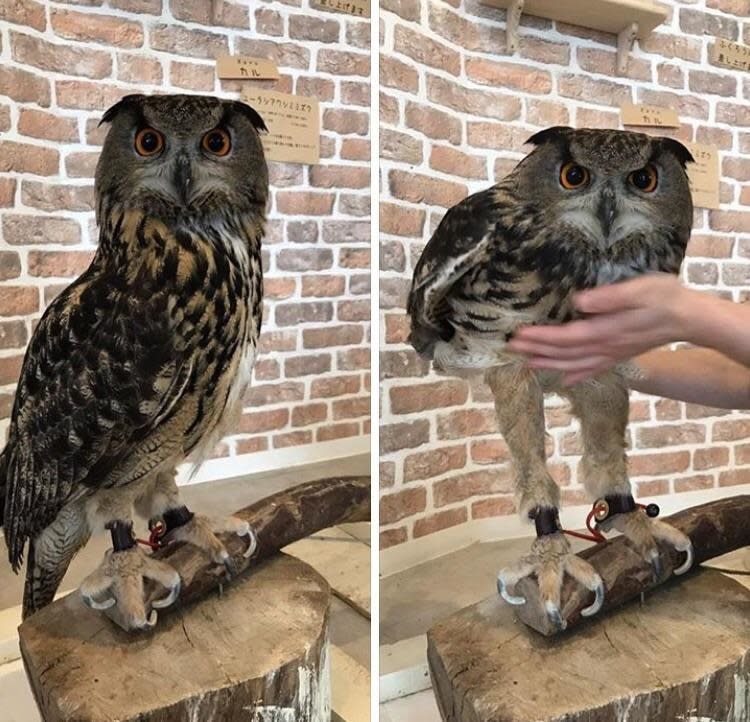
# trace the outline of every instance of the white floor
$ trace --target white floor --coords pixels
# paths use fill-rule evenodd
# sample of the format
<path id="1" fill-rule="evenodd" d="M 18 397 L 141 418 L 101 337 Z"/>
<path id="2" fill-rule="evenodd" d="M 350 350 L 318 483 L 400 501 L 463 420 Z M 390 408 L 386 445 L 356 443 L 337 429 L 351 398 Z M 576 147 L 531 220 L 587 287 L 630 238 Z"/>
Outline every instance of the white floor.
<path id="1" fill-rule="evenodd" d="M 422 692 L 385 703 L 380 706 L 380 722 L 441 722 L 441 718 L 431 689 Z"/>
<path id="2" fill-rule="evenodd" d="M 0 722 L 42 722 L 40 717 L 30 688 L 28 684 L 21 659 L 2 665 L 0 669 L 0 698 L 2 702 L 0 706 Z"/>

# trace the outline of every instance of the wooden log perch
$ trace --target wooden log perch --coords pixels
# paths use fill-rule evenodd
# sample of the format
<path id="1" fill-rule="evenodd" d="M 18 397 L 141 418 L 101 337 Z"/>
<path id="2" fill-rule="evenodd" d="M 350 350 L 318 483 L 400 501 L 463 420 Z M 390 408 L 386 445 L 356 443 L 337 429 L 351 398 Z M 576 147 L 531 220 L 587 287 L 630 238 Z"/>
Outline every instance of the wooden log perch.
<path id="1" fill-rule="evenodd" d="M 651 567 L 625 537 L 620 536 L 607 542 L 595 545 L 579 553 L 580 557 L 589 562 L 602 577 L 605 587 L 604 607 L 591 620 L 599 617 L 672 578 L 672 570 L 683 562 L 684 555 L 665 545 L 660 543 L 660 556 L 664 573 L 658 582 L 654 580 Z M 664 519 L 690 537 L 694 547 L 695 565 L 734 550 L 750 545 L 750 494 L 716 501 L 686 509 Z M 526 597 L 526 605 L 514 607 L 518 619 L 547 637 L 560 633 L 548 617 L 541 602 L 536 578 L 524 578 L 516 585 L 514 593 Z M 566 576 L 561 595 L 561 611 L 569 629 L 587 620 L 579 614 L 593 599 L 593 594 Z"/>
<path id="2" fill-rule="evenodd" d="M 365 476 L 315 480 L 272 495 L 238 511 L 234 515 L 249 522 L 257 535 L 258 548 L 251 559 L 241 556 L 247 545 L 247 540 L 234 535 L 221 535 L 231 558 L 234 577 L 288 545 L 323 529 L 345 522 L 368 521 L 370 516 L 370 478 Z M 224 569 L 211 562 L 203 552 L 189 544 L 173 544 L 156 552 L 155 556 L 166 561 L 180 574 L 182 581 L 179 602 L 183 604 L 199 599 L 227 582 L 227 575 Z M 145 587 L 149 603 L 163 594 L 163 588 L 149 582 Z M 115 606 L 103 612 L 119 625 L 124 626 Z M 159 611 L 159 617 L 169 612 L 172 607 Z"/>
<path id="3" fill-rule="evenodd" d="M 537 634 L 516 620 L 511 607 L 496 594 L 435 624 L 428 632 L 428 664 L 438 705 L 444 722 L 750 722 L 750 589 L 714 570 L 703 568 L 653 591 L 646 605 L 630 604 L 605 616 L 600 615 L 568 634 L 552 639 Z"/>
<path id="4" fill-rule="evenodd" d="M 158 625 L 152 634 L 126 633 L 100 613 L 86 608 L 77 590 L 26 619 L 18 630 L 24 664 L 44 722 L 195 722 L 227 722 L 232 719 L 253 722 L 330 722 L 328 625 L 330 590 L 325 580 L 306 563 L 275 551 L 313 533 L 339 523 L 368 520 L 370 507 L 370 477 L 342 477 L 311 482 L 274 495 L 236 512 L 253 526 L 258 537 L 258 550 L 250 561 L 241 556 L 247 542 L 237 537 L 223 537 L 236 565 L 236 575 L 227 585 L 223 570 L 210 563 L 200 550 L 178 543 L 156 553 L 179 571 L 184 583 L 179 602 L 167 610 L 160 610 Z M 208 594 L 225 582 L 223 594 Z M 152 598 L 160 590 L 147 589 Z M 239 574 L 249 566 L 252 574 Z"/>
<path id="5" fill-rule="evenodd" d="M 19 630 L 24 666 L 44 722 L 293 722 L 330 722 L 330 690 L 328 630 L 330 592 L 326 581 L 307 564 L 282 553 L 260 563 L 251 573 L 229 585 L 222 596 L 212 595 L 161 620 L 151 635 L 125 633 L 100 614 L 83 606 L 77 593 L 68 594 L 24 621 Z"/>

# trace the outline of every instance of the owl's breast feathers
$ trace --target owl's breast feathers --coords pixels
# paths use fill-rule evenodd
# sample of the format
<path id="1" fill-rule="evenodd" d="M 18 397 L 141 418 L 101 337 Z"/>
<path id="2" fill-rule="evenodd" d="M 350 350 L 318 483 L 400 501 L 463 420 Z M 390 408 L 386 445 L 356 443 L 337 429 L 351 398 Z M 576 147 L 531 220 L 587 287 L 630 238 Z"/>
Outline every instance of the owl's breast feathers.
<path id="1" fill-rule="evenodd" d="M 496 361 L 512 331 L 523 323 L 562 323 L 574 317 L 572 295 L 574 291 L 626 278 L 649 271 L 677 273 L 684 256 L 689 233 L 667 232 L 660 234 L 637 232 L 609 247 L 594 243 L 574 226 L 551 222 L 541 204 L 518 198 L 511 183 L 505 182 L 468 197 L 448 211 L 426 246 L 415 268 L 407 309 L 411 319 L 410 342 L 418 353 L 435 360 L 449 348 L 451 357 L 442 366 L 484 366 Z"/>
<path id="2" fill-rule="evenodd" d="M 249 346 L 254 349 L 260 329 L 262 301 L 260 245 L 263 218 L 231 218 L 212 228 L 189 226 L 174 230 L 136 211 L 114 213 L 103 222 L 100 247 L 89 269 L 47 307 L 26 352 L 12 414 L 8 442 L 0 459 L 4 528 L 11 563 L 18 568 L 26 539 L 48 526 L 65 503 L 98 488 L 130 483 L 171 458 L 181 460 L 219 423 L 232 390 L 232 382 Z"/>

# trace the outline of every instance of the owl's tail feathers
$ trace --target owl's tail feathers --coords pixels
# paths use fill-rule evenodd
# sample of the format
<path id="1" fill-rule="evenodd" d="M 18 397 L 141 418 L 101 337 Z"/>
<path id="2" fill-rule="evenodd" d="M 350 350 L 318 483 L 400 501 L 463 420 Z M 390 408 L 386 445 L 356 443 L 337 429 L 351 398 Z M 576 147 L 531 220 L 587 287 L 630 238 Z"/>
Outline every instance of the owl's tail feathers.
<path id="1" fill-rule="evenodd" d="M 7 484 L 6 482 L 8 467 L 8 452 L 6 447 L 0 455 L 0 529 L 4 524 L 5 500 Z"/>
<path id="2" fill-rule="evenodd" d="M 54 522 L 35 538 L 30 540 L 26 564 L 26 576 L 23 600 L 22 617 L 25 618 L 52 602 L 73 558 L 80 548 L 88 541 L 90 534 L 88 527 L 77 509 L 70 507 L 63 509 Z"/>

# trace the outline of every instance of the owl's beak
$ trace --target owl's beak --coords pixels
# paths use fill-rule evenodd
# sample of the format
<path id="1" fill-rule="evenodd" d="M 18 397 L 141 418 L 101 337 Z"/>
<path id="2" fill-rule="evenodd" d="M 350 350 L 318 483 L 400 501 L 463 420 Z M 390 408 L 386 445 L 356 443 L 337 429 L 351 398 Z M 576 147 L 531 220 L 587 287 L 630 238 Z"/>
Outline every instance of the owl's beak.
<path id="1" fill-rule="evenodd" d="M 184 155 L 179 155 L 175 162 L 172 180 L 175 189 L 182 204 L 186 206 L 188 205 L 193 180 L 190 159 Z"/>
<path id="2" fill-rule="evenodd" d="M 617 213 L 617 203 L 614 190 L 609 184 L 605 186 L 600 195 L 599 203 L 597 207 L 597 215 L 602 227 L 605 238 L 609 236 L 610 229 Z"/>

